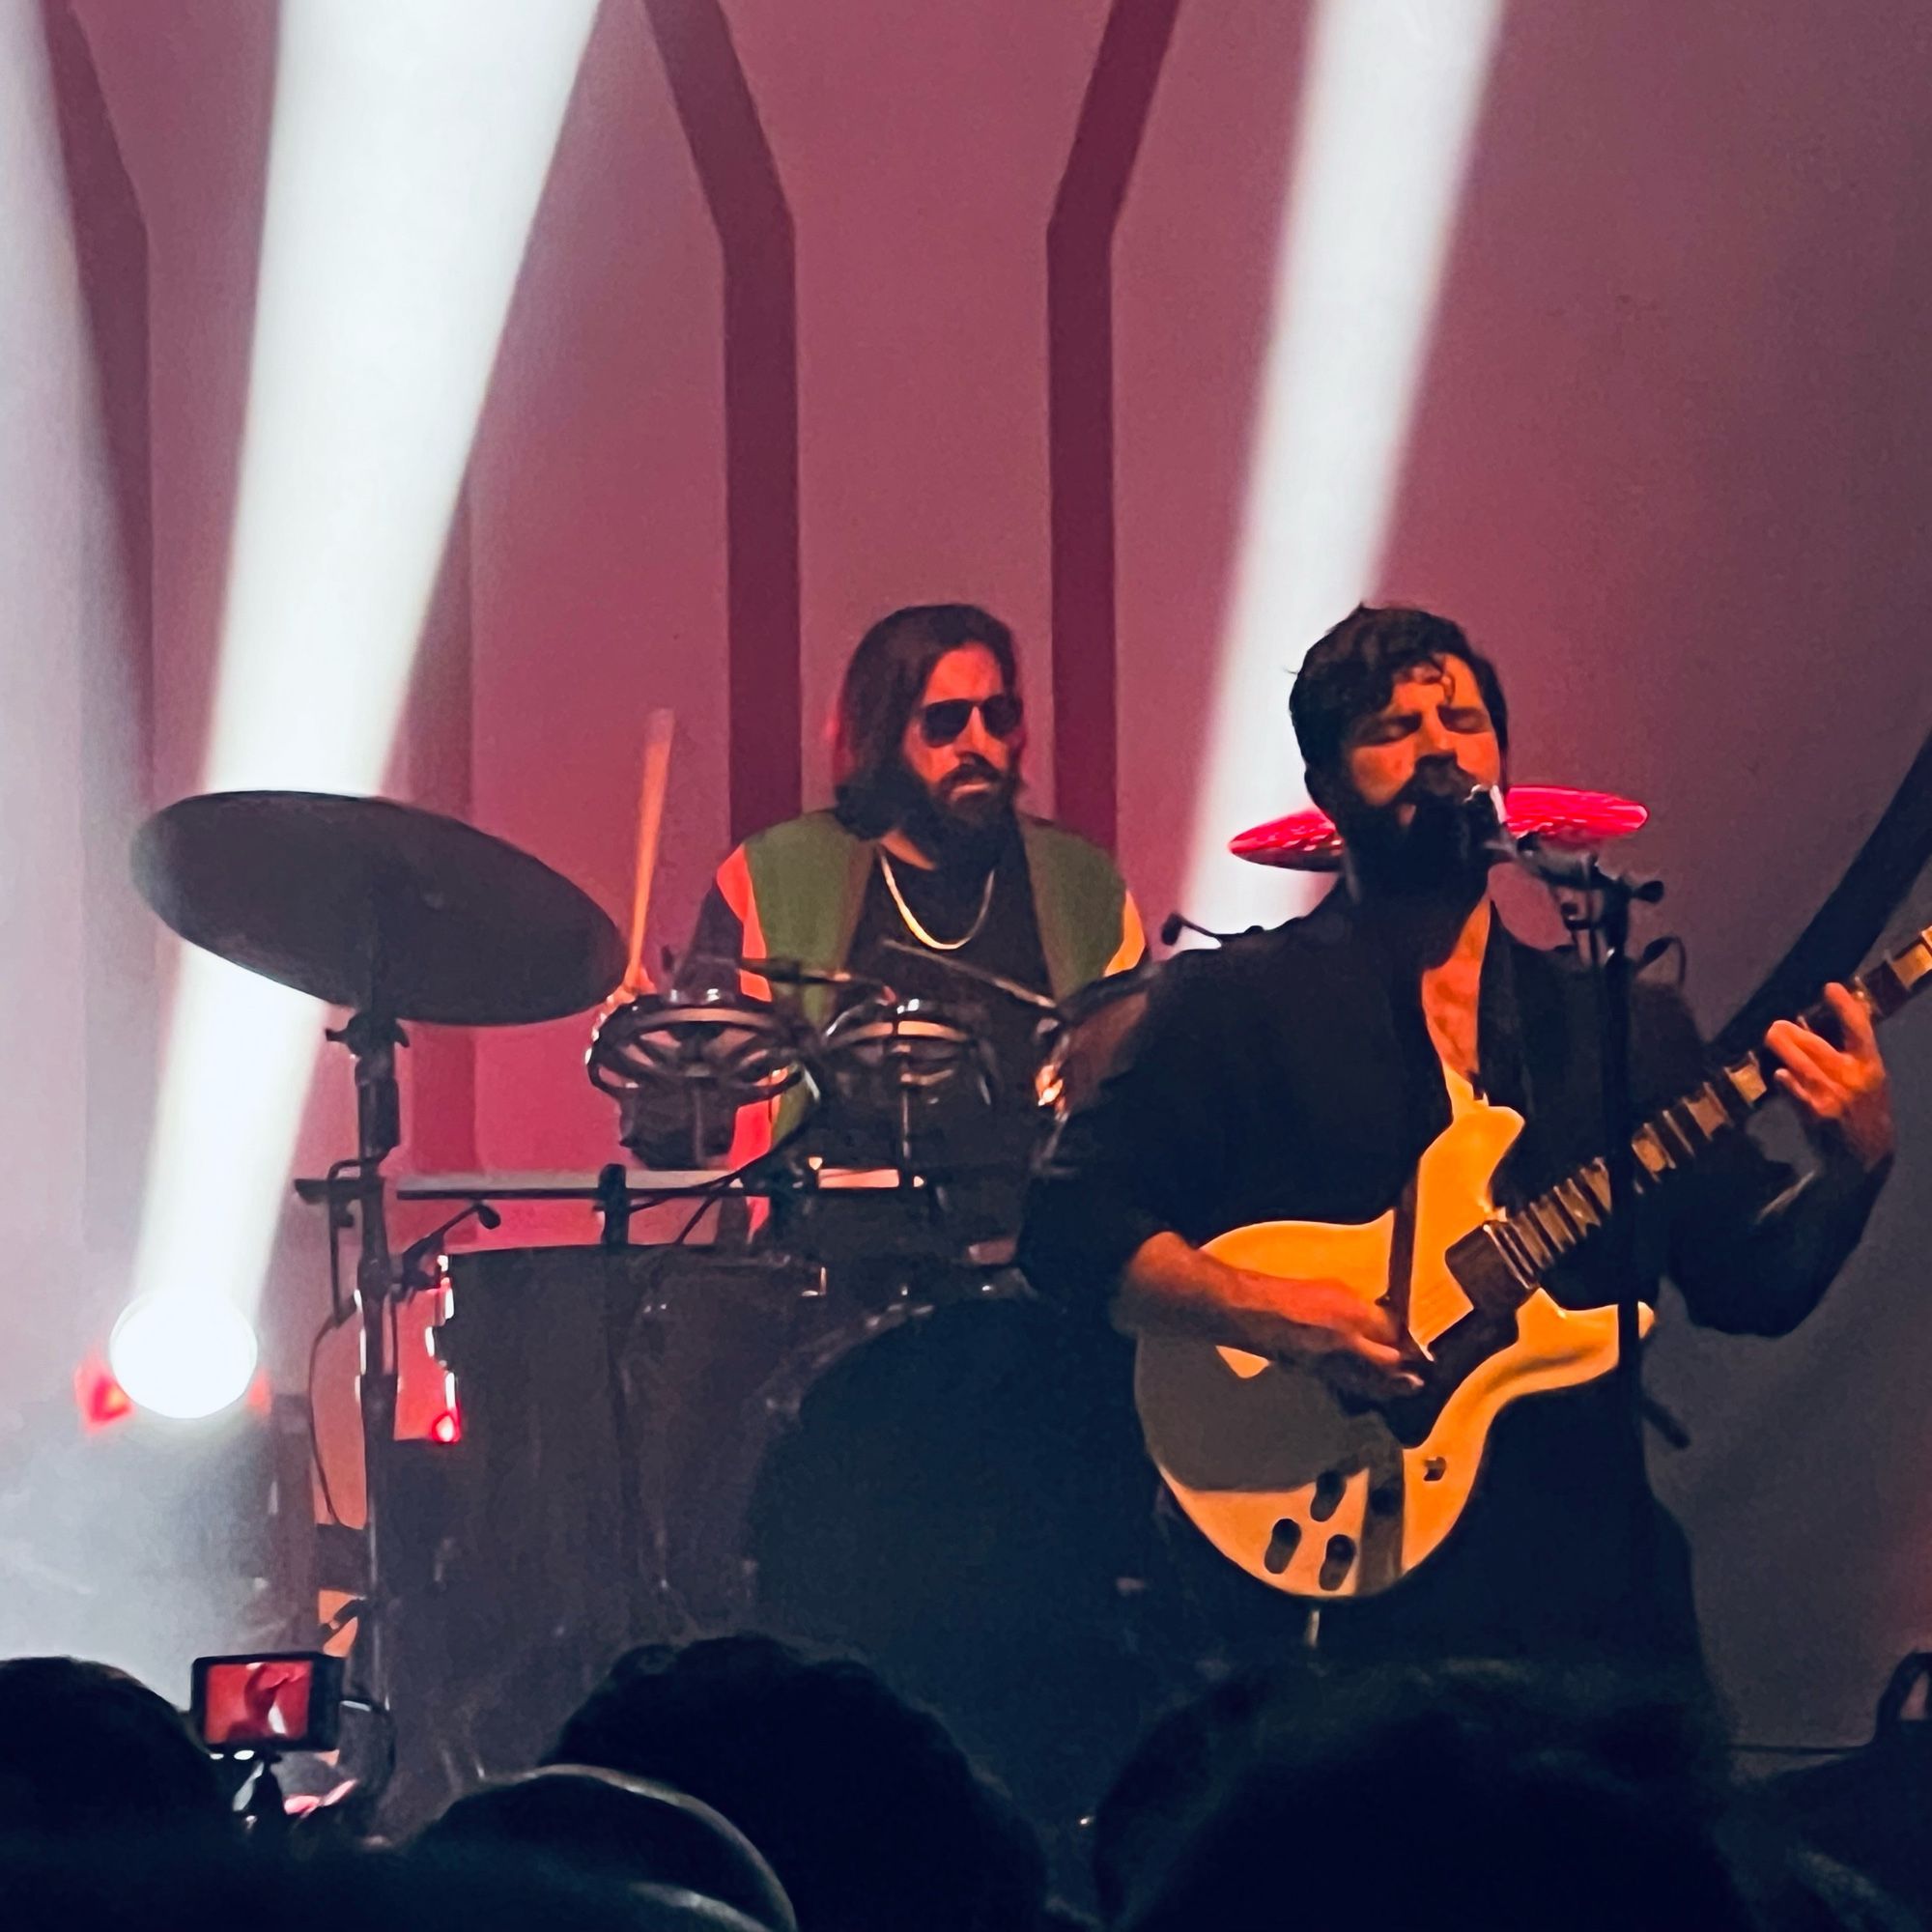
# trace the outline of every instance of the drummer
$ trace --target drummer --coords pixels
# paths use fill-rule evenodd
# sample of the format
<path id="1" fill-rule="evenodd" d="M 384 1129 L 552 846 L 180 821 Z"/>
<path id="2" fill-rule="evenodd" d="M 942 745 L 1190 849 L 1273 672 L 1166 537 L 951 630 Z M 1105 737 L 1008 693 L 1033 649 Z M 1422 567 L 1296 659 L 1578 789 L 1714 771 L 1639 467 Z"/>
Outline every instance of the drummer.
<path id="1" fill-rule="evenodd" d="M 1038 1009 L 977 983 L 959 966 L 989 972 L 1060 1002 L 1095 979 L 1136 967 L 1147 952 L 1139 912 L 1108 855 L 1073 833 L 1016 810 L 1027 729 L 1011 631 L 980 608 L 947 604 L 902 608 L 875 623 L 860 640 L 841 681 L 835 746 L 836 805 L 757 833 L 724 860 L 702 904 L 679 987 L 730 982 L 713 963 L 751 957 L 793 961 L 813 972 L 848 970 L 972 1018 L 991 1046 L 997 1073 L 988 1106 L 964 1076 L 927 1125 L 923 1146 L 936 1162 L 1009 1164 L 1013 1201 L 1038 1128 L 1033 1090 L 1039 1062 Z M 846 1162 L 890 1161 L 892 1137 L 887 1121 L 854 1122 L 845 1107 L 825 1156 Z M 733 1164 L 751 1157 L 793 1124 L 786 1105 L 741 1110 L 728 1153 Z M 809 1016 L 822 1026 L 836 1009 L 833 989 L 774 987 L 756 974 L 738 972 L 740 991 L 759 999 L 802 997 Z"/>

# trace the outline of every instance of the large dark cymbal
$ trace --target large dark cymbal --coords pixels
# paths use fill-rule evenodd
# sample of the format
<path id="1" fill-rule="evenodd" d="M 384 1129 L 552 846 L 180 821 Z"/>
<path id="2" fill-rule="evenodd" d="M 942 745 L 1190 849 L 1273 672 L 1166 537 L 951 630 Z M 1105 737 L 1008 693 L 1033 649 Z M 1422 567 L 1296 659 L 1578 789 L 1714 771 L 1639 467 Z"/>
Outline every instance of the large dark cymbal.
<path id="1" fill-rule="evenodd" d="M 133 843 L 134 881 L 156 913 L 181 937 L 254 973 L 325 1001 L 399 1019 L 460 1025 L 509 1025 L 563 1017 L 593 1006 L 615 987 L 625 969 L 624 944 L 609 917 L 574 884 L 523 851 L 457 820 L 385 800 L 296 792 L 232 792 L 186 798 L 157 813 L 142 827 Z"/>

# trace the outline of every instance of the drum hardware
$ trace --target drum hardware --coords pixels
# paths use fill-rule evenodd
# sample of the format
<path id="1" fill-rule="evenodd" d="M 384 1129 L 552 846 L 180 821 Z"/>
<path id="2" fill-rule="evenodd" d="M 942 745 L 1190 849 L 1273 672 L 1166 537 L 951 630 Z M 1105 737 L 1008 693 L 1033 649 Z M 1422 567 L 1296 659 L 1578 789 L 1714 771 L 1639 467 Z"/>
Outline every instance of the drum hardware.
<path id="1" fill-rule="evenodd" d="M 1012 1000 L 1050 1015 L 1058 1015 L 1060 1009 L 1050 996 L 988 969 L 952 956 L 935 954 L 915 944 L 888 937 L 880 942 L 884 949 L 927 962 L 954 975 L 1002 993 Z"/>
<path id="2" fill-rule="evenodd" d="M 452 1202 L 484 1199 L 494 1202 L 582 1202 L 596 1205 L 610 1190 L 599 1175 L 587 1173 L 504 1173 L 459 1172 L 397 1177 L 392 1185 L 397 1201 Z M 892 1169 L 849 1169 L 806 1162 L 797 1171 L 747 1176 L 731 1180 L 731 1191 L 755 1198 L 790 1193 L 804 1187 L 822 1192 L 871 1192 L 898 1184 Z M 718 1170 L 648 1170 L 617 1167 L 625 1198 L 635 1208 L 668 1200 L 687 1199 L 716 1188 L 723 1178 Z M 313 1204 L 326 1199 L 327 1181 L 306 1179 L 297 1183 L 303 1199 Z"/>
<path id="3" fill-rule="evenodd" d="M 912 1187 L 921 1171 L 915 1148 L 920 1115 L 923 1108 L 963 1079 L 970 1079 L 982 1103 L 991 1106 L 998 1073 L 990 1045 L 964 1020 L 937 1002 L 920 998 L 898 999 L 888 990 L 844 1009 L 825 1029 L 819 1050 L 833 1089 L 841 1100 L 867 1105 L 893 1120 L 895 1160 L 906 1187 Z"/>
<path id="4" fill-rule="evenodd" d="M 764 980 L 769 983 L 803 987 L 860 988 L 871 993 L 883 994 L 889 991 L 883 980 L 849 969 L 810 968 L 795 959 L 770 957 L 741 956 L 731 962 L 742 972 Z"/>
<path id="5" fill-rule="evenodd" d="M 150 906 L 181 938 L 247 970 L 352 1013 L 326 1037 L 351 1054 L 357 1100 L 357 1151 L 321 1181 L 298 1184 L 301 1198 L 326 1202 L 334 1230 L 352 1213 L 359 1236 L 355 1295 L 362 1317 L 363 1364 L 359 1384 L 365 1472 L 364 1581 L 352 1658 L 357 1699 L 387 1712 L 385 1494 L 398 1392 L 391 1309 L 399 1285 L 387 1239 L 384 1162 L 402 1138 L 395 1050 L 407 1044 L 403 1021 L 493 1027 L 559 1018 L 596 1005 L 620 980 L 625 948 L 610 919 L 577 886 L 526 853 L 458 821 L 385 800 L 294 792 L 237 792 L 187 798 L 152 816 L 136 835 L 131 861 L 135 881 Z"/>
<path id="6" fill-rule="evenodd" d="M 772 1103 L 803 1083 L 817 1108 L 830 1099 L 861 1107 L 892 1122 L 894 1165 L 861 1183 L 853 1171 L 776 1162 L 781 1148 L 767 1149 L 747 1188 L 736 1174 L 708 1173 L 704 1183 L 682 1190 L 696 1197 L 736 1191 L 780 1196 L 889 1185 L 931 1196 L 932 1165 L 918 1158 L 920 1116 L 927 1103 L 965 1077 L 990 1105 L 997 1074 L 990 1048 L 966 1017 L 933 1000 L 902 998 L 882 980 L 850 969 L 810 967 L 789 958 L 747 956 L 728 962 L 738 972 L 779 987 L 827 989 L 858 996 L 819 1031 L 795 1008 L 727 987 L 642 996 L 607 1010 L 593 1038 L 587 1065 L 592 1084 L 619 1100 L 624 1147 L 641 1158 L 663 1144 L 665 1117 L 689 1120 L 693 1152 L 702 1151 L 742 1106 Z M 944 960 L 957 975 L 1053 1012 L 1051 1000 L 982 969 Z"/>
<path id="7" fill-rule="evenodd" d="M 642 1158 L 646 1144 L 662 1133 L 662 1111 L 668 1106 L 687 1112 L 694 1151 L 701 1151 L 719 1127 L 726 1131 L 739 1107 L 774 1102 L 804 1081 L 817 1091 L 812 1063 L 816 1037 L 801 1017 L 775 1004 L 719 988 L 695 993 L 641 994 L 608 1012 L 594 1032 L 586 1062 L 591 1083 L 619 1101 L 621 1145 Z"/>
<path id="8" fill-rule="evenodd" d="M 1139 1016 L 1157 965 L 1150 959 L 1127 972 L 1106 976 L 1060 1001 L 976 964 L 931 954 L 902 941 L 888 939 L 881 943 L 892 951 L 925 959 L 955 976 L 985 986 L 1040 1012 L 1037 1036 L 1044 1050 L 1035 1082 L 1036 1101 L 1056 1122 L 1098 1085 L 1126 1033 Z M 1163 928 L 1163 943 L 1173 944 L 1172 934 Z"/>
<path id="9" fill-rule="evenodd" d="M 469 1201 L 458 1211 L 413 1241 L 403 1251 L 397 1262 L 397 1293 L 406 1295 L 433 1288 L 436 1278 L 425 1265 L 441 1254 L 447 1236 L 467 1220 L 473 1218 L 487 1231 L 494 1231 L 501 1226 L 501 1215 L 486 1199 L 478 1198 Z"/>

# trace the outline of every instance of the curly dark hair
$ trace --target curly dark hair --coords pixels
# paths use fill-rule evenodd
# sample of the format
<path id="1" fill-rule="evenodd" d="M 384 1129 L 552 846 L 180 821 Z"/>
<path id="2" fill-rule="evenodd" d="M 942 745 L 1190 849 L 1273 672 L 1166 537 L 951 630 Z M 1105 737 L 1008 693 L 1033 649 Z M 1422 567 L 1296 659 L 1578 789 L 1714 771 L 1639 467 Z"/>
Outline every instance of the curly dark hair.
<path id="1" fill-rule="evenodd" d="M 1508 707 L 1493 665 L 1472 647 L 1461 627 L 1450 620 L 1414 608 L 1359 606 L 1311 647 L 1296 676 L 1290 696 L 1290 717 L 1306 765 L 1317 772 L 1331 767 L 1339 757 L 1349 729 L 1356 721 L 1380 710 L 1388 702 L 1399 677 L 1420 666 L 1440 668 L 1445 658 L 1456 657 L 1470 667 L 1505 754 L 1509 745 Z"/>

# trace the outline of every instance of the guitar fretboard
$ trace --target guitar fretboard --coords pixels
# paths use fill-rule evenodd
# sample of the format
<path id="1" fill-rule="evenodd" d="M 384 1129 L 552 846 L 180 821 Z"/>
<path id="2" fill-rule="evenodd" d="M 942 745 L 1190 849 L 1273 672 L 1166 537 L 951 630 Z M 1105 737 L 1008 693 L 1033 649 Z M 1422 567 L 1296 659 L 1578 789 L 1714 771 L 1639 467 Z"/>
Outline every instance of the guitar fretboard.
<path id="1" fill-rule="evenodd" d="M 1776 1091 L 1772 1076 L 1776 1061 L 1761 1047 L 1713 1072 L 1701 1085 L 1650 1116 L 1632 1137 L 1634 1191 L 1641 1199 L 1744 1122 Z M 1487 1231 L 1526 1284 L 1537 1282 L 1551 1264 L 1571 1252 L 1609 1219 L 1611 1189 L 1607 1163 L 1601 1157 L 1578 1168 L 1528 1202 L 1491 1220 Z M 1932 981 L 1932 926 L 1853 983 L 1853 991 L 1875 1019 L 1887 1019 Z M 1813 1026 L 1830 1025 L 1830 1009 L 1820 1005 L 1803 1016 Z"/>

